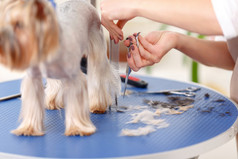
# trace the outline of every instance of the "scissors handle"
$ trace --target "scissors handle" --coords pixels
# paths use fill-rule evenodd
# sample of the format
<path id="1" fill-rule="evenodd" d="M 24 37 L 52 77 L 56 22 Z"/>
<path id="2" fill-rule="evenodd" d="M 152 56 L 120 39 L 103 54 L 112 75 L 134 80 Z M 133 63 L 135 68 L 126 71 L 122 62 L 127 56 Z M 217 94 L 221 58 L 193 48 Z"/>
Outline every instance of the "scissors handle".
<path id="1" fill-rule="evenodd" d="M 126 77 L 125 82 L 125 86 L 123 96 L 124 98 L 126 90 L 129 76 L 131 72 L 131 69 L 127 63 Z M 140 33 L 139 31 L 135 37 L 137 46 L 139 49 L 139 46 L 138 37 Z M 132 44 L 131 42 L 130 45 L 128 47 L 128 54 L 130 54 L 130 48 Z"/>
<path id="2" fill-rule="evenodd" d="M 19 93 L 17 94 L 11 95 L 3 97 L 0 98 L 0 101 L 3 101 L 12 99 L 21 97 L 21 93 Z"/>

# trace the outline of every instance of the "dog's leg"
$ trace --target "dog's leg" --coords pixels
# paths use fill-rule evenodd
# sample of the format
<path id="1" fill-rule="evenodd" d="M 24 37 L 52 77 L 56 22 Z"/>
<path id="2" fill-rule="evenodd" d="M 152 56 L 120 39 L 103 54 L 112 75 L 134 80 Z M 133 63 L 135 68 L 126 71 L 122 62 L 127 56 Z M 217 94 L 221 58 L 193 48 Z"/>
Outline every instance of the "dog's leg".
<path id="1" fill-rule="evenodd" d="M 90 119 L 90 115 L 88 103 L 88 99 L 87 84 L 85 75 L 80 71 L 79 75 L 77 78 L 66 81 L 64 86 L 65 88 L 64 92 L 65 110 L 66 115 L 65 120 L 66 127 L 65 134 L 66 136 L 70 136 L 81 135 L 79 136 L 89 135 L 93 134 L 96 130 L 95 126 L 93 124 Z"/>
<path id="2" fill-rule="evenodd" d="M 94 113 L 104 113 L 109 105 L 111 105 L 114 95 L 119 94 L 120 88 L 119 90 L 120 86 L 119 76 L 118 72 L 114 71 L 112 67 L 109 63 L 106 52 L 106 43 L 102 29 L 99 24 L 95 24 L 90 31 L 90 38 L 91 48 L 89 48 L 88 65 L 88 89 L 89 93 L 90 111 Z"/>
<path id="3" fill-rule="evenodd" d="M 63 93 L 62 82 L 59 80 L 51 79 L 47 79 L 46 87 L 45 92 L 45 96 L 46 108 L 52 110 L 56 109 L 60 109 L 63 108 Z"/>
<path id="4" fill-rule="evenodd" d="M 30 70 L 28 70 L 27 74 L 22 83 L 21 89 L 22 97 L 22 104 L 20 117 L 21 121 L 21 123 L 17 129 L 11 132 L 17 135 L 34 136 L 40 136 L 44 135 L 43 130 L 44 109 L 44 90 L 42 82 L 41 74 L 38 68 L 34 68 Z"/>

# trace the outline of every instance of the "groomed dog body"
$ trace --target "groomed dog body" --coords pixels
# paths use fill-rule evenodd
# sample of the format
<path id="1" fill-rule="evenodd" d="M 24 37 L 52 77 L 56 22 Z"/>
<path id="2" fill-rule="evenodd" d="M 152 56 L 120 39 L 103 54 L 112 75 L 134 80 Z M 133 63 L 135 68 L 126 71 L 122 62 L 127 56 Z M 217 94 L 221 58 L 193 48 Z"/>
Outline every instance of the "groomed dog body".
<path id="1" fill-rule="evenodd" d="M 53 109 L 59 109 L 65 107 L 65 135 L 89 135 L 95 132 L 96 128 L 90 119 L 90 111 L 94 113 L 104 113 L 108 105 L 112 104 L 112 100 L 115 94 L 119 94 L 119 76 L 113 69 L 109 63 L 106 53 L 106 45 L 99 17 L 96 10 L 91 4 L 84 0 L 69 0 L 58 3 L 55 11 L 49 2 L 45 0 L 3 0 L 0 17 L 0 62 L 11 69 L 20 70 L 28 69 L 26 76 L 22 82 L 21 90 L 22 94 L 22 105 L 20 117 L 21 123 L 17 129 L 12 131 L 16 135 L 27 135 L 39 136 L 44 134 L 43 119 L 44 121 L 44 108 Z M 80 63 L 81 59 L 85 54 L 88 58 L 88 72 L 86 77 L 82 72 L 80 68 Z M 45 91 L 42 81 L 42 77 L 48 77 Z"/>

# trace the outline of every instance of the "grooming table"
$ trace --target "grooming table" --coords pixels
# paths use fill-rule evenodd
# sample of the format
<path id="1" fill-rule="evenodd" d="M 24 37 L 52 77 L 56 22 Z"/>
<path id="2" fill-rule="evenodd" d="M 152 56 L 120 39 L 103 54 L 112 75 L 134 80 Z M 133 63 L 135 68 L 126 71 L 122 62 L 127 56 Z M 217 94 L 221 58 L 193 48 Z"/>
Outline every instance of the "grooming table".
<path id="1" fill-rule="evenodd" d="M 132 87 L 128 84 L 128 90 L 139 91 L 151 91 L 173 89 L 180 89 L 192 86 L 201 87 L 201 90 L 196 92 L 194 107 L 181 115 L 167 115 L 163 114 L 159 118 L 164 119 L 170 124 L 167 128 L 163 128 L 144 136 L 132 137 L 124 136 L 120 136 L 121 130 L 125 128 L 136 128 L 146 125 L 142 124 L 128 124 L 127 122 L 131 120 L 131 114 L 140 110 L 133 110 L 122 113 L 118 112 L 113 108 L 105 114 L 91 114 L 91 119 L 97 128 L 97 132 L 93 135 L 84 137 L 76 136 L 68 137 L 64 136 L 64 110 L 46 110 L 45 123 L 46 134 L 42 137 L 16 136 L 9 132 L 19 125 L 18 118 L 20 112 L 21 100 L 18 98 L 0 102 L 0 158 L 96 158 L 136 158 L 183 159 L 196 157 L 203 153 L 207 152 L 227 142 L 233 138 L 237 132 L 237 127 L 238 123 L 237 118 L 238 113 L 236 105 L 232 101 L 215 91 L 193 83 L 186 83 L 167 79 L 138 76 L 143 80 L 147 81 L 149 84 L 147 89 L 140 89 Z M 119 106 L 145 106 L 143 99 L 147 99 L 163 101 L 167 101 L 167 95 L 133 95 L 119 98 L 118 102 Z M 19 93 L 21 79 L 13 81 L 0 83 L 0 97 Z M 215 107 L 211 112 L 201 111 L 209 107 Z M 154 111 L 154 109 L 148 106 L 149 110 Z M 207 92 L 210 97 L 204 97 Z"/>

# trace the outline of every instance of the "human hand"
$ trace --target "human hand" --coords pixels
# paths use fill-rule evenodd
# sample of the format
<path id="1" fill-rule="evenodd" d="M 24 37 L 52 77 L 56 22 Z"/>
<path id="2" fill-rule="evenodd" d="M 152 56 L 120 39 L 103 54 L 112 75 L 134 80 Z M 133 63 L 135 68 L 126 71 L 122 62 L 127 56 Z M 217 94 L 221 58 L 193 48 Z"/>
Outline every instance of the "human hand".
<path id="1" fill-rule="evenodd" d="M 129 3 L 128 0 L 103 0 L 101 3 L 101 22 L 104 27 L 109 31 L 111 40 L 112 39 L 114 39 L 115 43 L 117 43 L 120 41 L 118 40 L 123 40 L 123 34 L 122 29 L 128 20 L 132 19 L 135 17 L 135 13 L 134 9 L 136 5 L 134 5 L 138 2 L 135 0 L 131 0 Z M 118 20 L 117 24 L 114 23 L 114 20 Z"/>
<path id="2" fill-rule="evenodd" d="M 128 54 L 127 59 L 128 64 L 133 71 L 137 71 L 141 68 L 146 66 L 150 66 L 154 64 L 159 62 L 165 54 L 173 48 L 175 48 L 177 44 L 177 33 L 165 31 L 154 31 L 143 37 L 140 34 L 138 38 L 139 42 L 139 48 L 137 47 L 136 42 L 135 36 L 136 34 L 133 35 L 128 37 L 127 40 L 124 41 L 124 45 L 128 47 L 132 42 L 130 49 L 130 50 Z"/>

